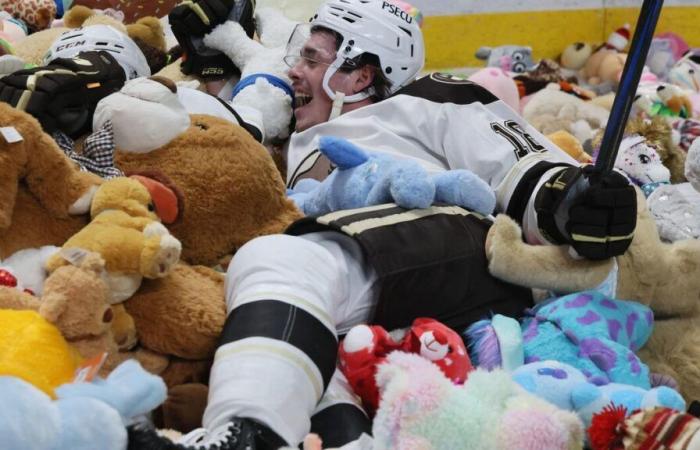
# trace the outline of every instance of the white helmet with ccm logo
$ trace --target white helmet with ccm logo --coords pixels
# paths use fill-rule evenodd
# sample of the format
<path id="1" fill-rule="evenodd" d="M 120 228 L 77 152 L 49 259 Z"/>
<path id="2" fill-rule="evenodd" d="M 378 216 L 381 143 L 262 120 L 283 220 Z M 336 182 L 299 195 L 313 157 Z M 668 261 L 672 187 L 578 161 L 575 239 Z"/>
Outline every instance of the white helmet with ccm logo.
<path id="1" fill-rule="evenodd" d="M 127 80 L 151 75 L 150 67 L 143 53 L 133 40 L 125 34 L 107 25 L 98 24 L 66 31 L 55 40 L 44 58 L 44 64 L 48 64 L 56 58 L 71 58 L 84 51 L 106 51 L 110 53 L 125 71 Z"/>
<path id="2" fill-rule="evenodd" d="M 400 7 L 388 1 L 378 0 L 327 0 L 320 7 L 310 23 L 311 27 L 320 26 L 339 32 L 343 40 L 338 50 L 335 64 L 331 65 L 324 79 L 324 88 L 329 94 L 328 81 L 335 71 L 346 62 L 364 53 L 372 53 L 378 57 L 381 69 L 386 77 L 392 82 L 391 93 L 413 81 L 424 66 L 424 45 L 422 33 L 416 20 Z M 354 99 L 346 98 L 346 103 Z"/>

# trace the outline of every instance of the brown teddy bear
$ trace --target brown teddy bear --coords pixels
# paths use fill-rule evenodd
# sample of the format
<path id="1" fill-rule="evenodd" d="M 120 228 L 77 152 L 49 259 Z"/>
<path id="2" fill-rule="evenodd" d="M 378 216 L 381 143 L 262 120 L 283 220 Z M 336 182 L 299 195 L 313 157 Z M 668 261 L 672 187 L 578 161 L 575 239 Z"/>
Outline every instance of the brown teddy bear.
<path id="1" fill-rule="evenodd" d="M 486 248 L 490 272 L 499 278 L 520 285 L 563 293 L 592 289 L 600 285 L 618 263 L 616 298 L 637 301 L 651 307 L 655 314 L 654 330 L 650 339 L 640 351 L 640 356 L 653 372 L 670 375 L 678 382 L 682 394 L 688 399 L 700 399 L 700 240 L 683 240 L 668 244 L 661 241 L 654 221 L 646 207 L 644 195 L 638 190 L 638 213 L 637 226 L 632 244 L 625 254 L 613 260 L 593 261 L 571 259 L 566 246 L 531 246 L 523 242 L 520 228 L 513 220 L 503 215 L 498 216 L 487 238 Z"/>
<path id="2" fill-rule="evenodd" d="M 61 257 L 65 258 L 69 264 L 58 268 L 46 279 L 41 299 L 29 294 L 10 287 L 0 287 L 0 309 L 35 310 L 45 319 L 57 327 L 67 342 L 75 348 L 82 358 L 87 359 L 107 353 L 101 372 L 104 376 L 126 358 L 137 358 L 144 367 L 154 373 L 161 373 L 168 364 L 168 358 L 144 350 L 128 353 L 119 351 L 111 330 L 111 323 L 116 315 L 109 303 L 109 288 L 104 278 L 104 261 L 99 254 L 79 249 L 61 250 Z"/>
<path id="3" fill-rule="evenodd" d="M 124 172 L 152 170 L 160 171 L 179 187 L 187 206 L 181 221 L 169 227 L 170 231 L 183 245 L 182 263 L 177 264 L 168 277 L 156 280 L 145 280 L 132 298 L 125 302 L 126 308 L 135 321 L 141 344 L 144 348 L 168 356 L 171 362 L 161 375 L 170 387 L 191 382 L 206 382 L 211 361 L 225 318 L 223 275 L 207 267 L 188 264 L 216 265 L 250 239 L 265 234 L 281 232 L 302 215 L 286 197 L 284 182 L 267 150 L 242 128 L 225 120 L 208 116 L 192 115 L 190 128 L 162 147 L 147 153 L 133 153 L 117 152 L 116 162 Z M 58 227 L 60 221 L 27 192 L 25 196 L 17 198 L 11 217 L 10 233 L 0 232 L 0 259 L 20 249 L 52 244 L 61 245 L 88 222 L 88 215 L 79 216 L 71 226 Z M 18 128 L 25 127 L 24 135 L 34 137 L 23 142 L 27 150 L 40 143 L 54 150 L 49 156 L 55 160 L 51 165 L 65 166 L 79 174 L 75 165 L 58 149 L 49 136 L 42 133 L 39 123 L 25 113 L 0 105 L 12 115 L 0 114 L 0 126 L 12 122 Z M 4 192 L 26 192 L 15 184 L 7 183 Z M 14 228 L 19 218 L 26 233 Z M 62 196 L 57 196 L 56 203 L 69 205 Z M 38 181 L 48 184 L 55 178 L 45 177 Z M 83 174 L 97 183 L 96 177 Z M 71 180 L 67 174 L 58 179 Z M 52 210 L 59 209 L 50 203 Z"/>
<path id="4" fill-rule="evenodd" d="M 607 84 L 613 86 L 617 86 L 627 58 L 627 54 L 603 47 L 591 55 L 586 61 L 579 75 L 590 85 L 596 85 Z"/>
<path id="5" fill-rule="evenodd" d="M 101 24 L 108 25 L 129 36 L 139 47 L 146 57 L 152 73 L 156 73 L 167 65 L 167 51 L 164 33 L 161 23 L 154 17 L 144 17 L 132 24 L 126 26 L 120 22 L 106 15 L 97 14 L 89 8 L 82 6 L 75 6 L 66 12 L 64 19 L 65 27 L 50 28 L 30 35 L 14 46 L 15 55 L 22 59 L 25 63 L 42 66 L 44 57 L 54 41 L 63 33 L 75 28 Z"/>
<path id="6" fill-rule="evenodd" d="M 87 223 L 87 213 L 94 194 L 102 180 L 95 175 L 81 171 L 61 150 L 53 139 L 42 131 L 40 124 L 32 117 L 25 113 L 14 109 L 6 103 L 0 103 L 0 128 L 17 131 L 15 137 L 4 134 L 0 137 L 0 192 L 0 258 L 5 258 L 21 249 L 49 245 L 61 245 L 66 239 L 79 230 Z"/>

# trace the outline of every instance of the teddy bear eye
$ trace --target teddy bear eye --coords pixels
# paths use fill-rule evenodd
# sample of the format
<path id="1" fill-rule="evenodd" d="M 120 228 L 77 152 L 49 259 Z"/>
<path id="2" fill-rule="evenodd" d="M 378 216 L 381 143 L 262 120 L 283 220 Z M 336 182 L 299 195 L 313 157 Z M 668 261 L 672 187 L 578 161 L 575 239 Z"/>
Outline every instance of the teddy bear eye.
<path id="1" fill-rule="evenodd" d="M 155 207 L 153 203 L 149 203 L 147 206 L 148 210 L 151 212 L 155 211 Z"/>
<path id="2" fill-rule="evenodd" d="M 650 160 L 649 156 L 642 154 L 640 154 L 639 157 L 640 162 L 643 164 L 647 164 L 649 163 L 651 159 Z"/>
<path id="3" fill-rule="evenodd" d="M 519 52 L 515 52 L 513 55 L 513 59 L 517 61 L 519 61 L 523 59 L 523 55 Z"/>

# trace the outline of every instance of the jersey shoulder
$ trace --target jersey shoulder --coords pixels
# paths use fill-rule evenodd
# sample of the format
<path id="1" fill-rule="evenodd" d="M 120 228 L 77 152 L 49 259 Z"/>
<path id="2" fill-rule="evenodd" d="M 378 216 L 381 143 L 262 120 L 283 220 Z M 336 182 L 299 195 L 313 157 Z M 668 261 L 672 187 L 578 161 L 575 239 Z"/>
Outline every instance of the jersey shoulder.
<path id="1" fill-rule="evenodd" d="M 405 95 L 422 98 L 426 100 L 438 103 L 470 104 L 477 102 L 483 104 L 488 104 L 499 100 L 492 93 L 485 88 L 471 81 L 449 74 L 436 72 L 425 76 L 402 88 L 397 91 L 393 96 Z"/>

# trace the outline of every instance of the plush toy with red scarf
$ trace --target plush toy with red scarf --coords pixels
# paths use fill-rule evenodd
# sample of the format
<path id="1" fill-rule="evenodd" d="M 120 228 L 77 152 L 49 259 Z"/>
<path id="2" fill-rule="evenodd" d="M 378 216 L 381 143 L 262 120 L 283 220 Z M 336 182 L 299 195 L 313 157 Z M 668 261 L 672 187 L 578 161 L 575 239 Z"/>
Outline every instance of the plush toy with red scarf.
<path id="1" fill-rule="evenodd" d="M 473 368 L 462 339 L 456 332 L 439 322 L 428 318 L 417 318 L 401 338 L 397 338 L 395 333 L 390 334 L 380 326 L 357 325 L 350 330 L 341 344 L 339 352 L 340 368 L 347 378 L 355 393 L 361 398 L 368 413 L 373 415 L 379 404 L 379 395 L 375 379 L 377 366 L 386 360 L 388 354 L 396 350 L 418 354 L 431 361 L 438 366 L 447 377 L 457 384 L 465 383 L 468 374 Z"/>

